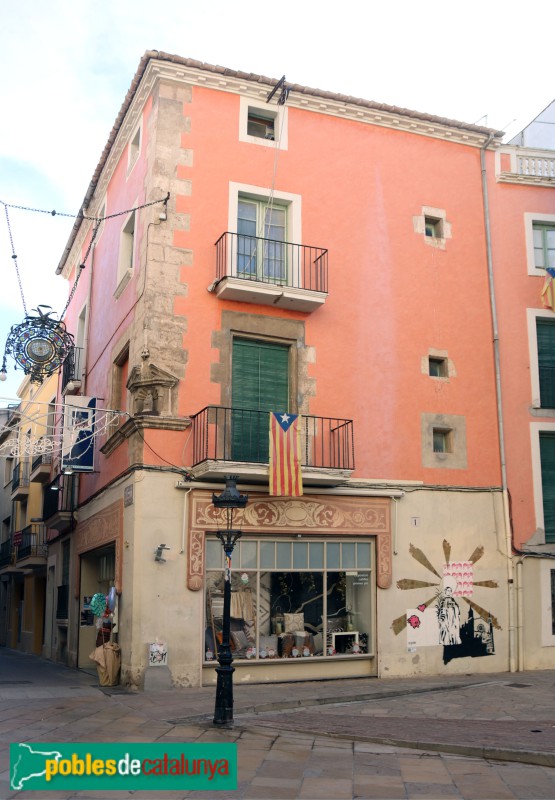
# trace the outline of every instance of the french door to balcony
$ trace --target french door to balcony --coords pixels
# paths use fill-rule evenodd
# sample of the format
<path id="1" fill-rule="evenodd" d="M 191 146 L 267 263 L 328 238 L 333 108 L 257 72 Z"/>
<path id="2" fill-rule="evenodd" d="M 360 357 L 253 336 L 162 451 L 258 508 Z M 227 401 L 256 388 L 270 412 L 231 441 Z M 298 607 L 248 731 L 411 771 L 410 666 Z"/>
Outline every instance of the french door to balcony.
<path id="1" fill-rule="evenodd" d="M 269 445 L 269 411 L 289 411 L 289 347 L 269 342 L 236 338 L 233 343 L 232 362 L 232 460 L 247 462 L 264 463 L 268 461 Z"/>
<path id="2" fill-rule="evenodd" d="M 286 246 L 286 208 L 278 205 L 267 205 L 266 201 L 240 199 L 238 203 L 237 242 L 237 269 L 239 277 L 273 283 L 284 283 L 287 279 Z"/>

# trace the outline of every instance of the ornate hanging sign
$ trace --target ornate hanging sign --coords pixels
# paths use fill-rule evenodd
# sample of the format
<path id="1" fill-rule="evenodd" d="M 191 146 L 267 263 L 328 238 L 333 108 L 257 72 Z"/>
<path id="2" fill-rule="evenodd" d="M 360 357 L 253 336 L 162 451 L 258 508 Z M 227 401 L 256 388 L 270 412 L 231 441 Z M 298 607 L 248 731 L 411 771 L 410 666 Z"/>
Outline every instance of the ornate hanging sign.
<path id="1" fill-rule="evenodd" d="M 6 355 L 11 355 L 26 375 L 30 375 L 31 382 L 40 384 L 43 380 L 59 370 L 68 355 L 74 349 L 74 339 L 66 330 L 65 323 L 50 318 L 52 311 L 41 311 L 51 307 L 42 305 L 36 309 L 37 316 L 27 315 L 23 323 L 11 327 L 6 343 L 4 357 L 0 378 L 6 375 Z"/>

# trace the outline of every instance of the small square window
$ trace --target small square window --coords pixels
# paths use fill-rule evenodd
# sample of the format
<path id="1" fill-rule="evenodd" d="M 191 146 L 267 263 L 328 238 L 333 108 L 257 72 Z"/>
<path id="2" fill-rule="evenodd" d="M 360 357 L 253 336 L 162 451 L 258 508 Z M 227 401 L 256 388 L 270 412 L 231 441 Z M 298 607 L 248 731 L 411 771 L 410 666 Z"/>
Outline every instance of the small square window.
<path id="1" fill-rule="evenodd" d="M 438 357 L 429 357 L 429 375 L 433 377 L 439 377 L 443 378 L 448 376 L 447 359 Z"/>
<path id="2" fill-rule="evenodd" d="M 452 453 L 452 431 L 448 429 L 433 428 L 433 453 Z"/>
<path id="3" fill-rule="evenodd" d="M 249 109 L 247 123 L 247 131 L 248 135 L 272 141 L 275 139 L 275 118 L 271 116 L 266 117 L 258 110 Z"/>
<path id="4" fill-rule="evenodd" d="M 425 233 L 426 237 L 441 239 L 443 238 L 443 223 L 441 219 L 429 216 L 425 216 Z"/>

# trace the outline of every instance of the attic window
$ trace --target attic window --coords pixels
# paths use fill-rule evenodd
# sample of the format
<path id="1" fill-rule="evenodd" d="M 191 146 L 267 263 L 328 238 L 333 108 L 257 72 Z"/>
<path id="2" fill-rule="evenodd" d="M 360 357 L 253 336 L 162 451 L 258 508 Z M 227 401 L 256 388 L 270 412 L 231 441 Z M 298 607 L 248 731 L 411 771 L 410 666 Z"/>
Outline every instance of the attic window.
<path id="1" fill-rule="evenodd" d="M 249 107 L 247 123 L 247 131 L 248 135 L 272 141 L 275 139 L 274 128 L 275 118 L 262 116 L 259 110 L 251 109 Z"/>

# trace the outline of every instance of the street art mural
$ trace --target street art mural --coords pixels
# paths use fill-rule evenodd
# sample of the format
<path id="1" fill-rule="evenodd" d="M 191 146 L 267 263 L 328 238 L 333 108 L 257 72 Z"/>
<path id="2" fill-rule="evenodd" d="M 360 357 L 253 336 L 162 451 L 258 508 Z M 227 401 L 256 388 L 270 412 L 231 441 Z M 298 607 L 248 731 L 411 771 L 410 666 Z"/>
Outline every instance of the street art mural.
<path id="1" fill-rule="evenodd" d="M 484 554 L 484 547 L 477 547 L 467 561 L 451 561 L 451 545 L 444 539 L 443 544 L 444 564 L 437 570 L 422 551 L 410 544 L 409 552 L 413 558 L 435 576 L 437 580 L 427 581 L 406 578 L 397 581 L 397 587 L 402 590 L 422 590 L 428 588 L 435 590 L 433 595 L 414 607 L 407 609 L 407 613 L 393 621 L 392 628 L 396 636 L 406 629 L 408 651 L 413 652 L 421 646 L 442 646 L 444 665 L 455 658 L 470 657 L 480 657 L 494 654 L 494 629 L 502 630 L 499 623 L 490 611 L 477 604 L 473 598 L 475 587 L 490 589 L 499 587 L 494 580 L 476 580 L 474 566 Z M 463 621 L 463 611 L 467 611 L 467 618 Z"/>

